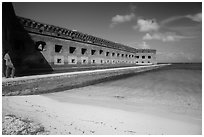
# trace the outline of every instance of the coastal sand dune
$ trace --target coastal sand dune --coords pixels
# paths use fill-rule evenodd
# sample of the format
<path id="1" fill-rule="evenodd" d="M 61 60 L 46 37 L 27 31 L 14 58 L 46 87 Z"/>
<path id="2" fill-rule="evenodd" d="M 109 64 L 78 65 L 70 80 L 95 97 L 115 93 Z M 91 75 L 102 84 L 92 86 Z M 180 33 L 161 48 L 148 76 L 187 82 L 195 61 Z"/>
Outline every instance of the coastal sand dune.
<path id="1" fill-rule="evenodd" d="M 106 82 L 99 84 L 76 89 L 69 90 L 62 92 L 45 94 L 41 95 L 25 96 L 3 97 L 3 115 L 10 113 L 14 113 L 18 116 L 23 117 L 27 117 L 37 122 L 41 123 L 50 134 L 95 134 L 99 135 L 104 134 L 171 134 L 201 134 L 202 130 L 201 128 L 202 122 L 201 116 L 202 112 L 201 108 L 202 96 L 201 84 L 202 86 L 200 71 L 176 70 L 167 70 L 163 71 L 160 71 L 141 74 L 119 80 Z"/>

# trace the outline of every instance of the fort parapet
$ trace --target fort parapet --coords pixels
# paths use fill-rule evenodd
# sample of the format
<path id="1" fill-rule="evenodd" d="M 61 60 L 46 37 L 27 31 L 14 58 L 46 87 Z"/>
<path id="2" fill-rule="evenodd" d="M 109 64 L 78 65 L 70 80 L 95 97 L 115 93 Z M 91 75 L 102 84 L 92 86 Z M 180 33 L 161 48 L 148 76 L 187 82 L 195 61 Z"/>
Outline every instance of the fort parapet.
<path id="1" fill-rule="evenodd" d="M 137 49 L 123 45 L 119 43 L 117 43 L 100 38 L 94 36 L 79 32 L 75 30 L 71 30 L 64 28 L 59 27 L 52 25 L 45 24 L 29 19 L 21 17 L 18 17 L 19 20 L 24 27 L 28 32 L 33 33 L 49 36 L 53 37 L 58 38 L 69 40 L 76 41 L 83 43 L 91 44 L 93 45 L 100 46 L 108 48 L 120 50 L 125 51 L 132 53 L 137 53 L 144 52 L 142 53 L 156 52 L 156 50 L 150 49 Z"/>

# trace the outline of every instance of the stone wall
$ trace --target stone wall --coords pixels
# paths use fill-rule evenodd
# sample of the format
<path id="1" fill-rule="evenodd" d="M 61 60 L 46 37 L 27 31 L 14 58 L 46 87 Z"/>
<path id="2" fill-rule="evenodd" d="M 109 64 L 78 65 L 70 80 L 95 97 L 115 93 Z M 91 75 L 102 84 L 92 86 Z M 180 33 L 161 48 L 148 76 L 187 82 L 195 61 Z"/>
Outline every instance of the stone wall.
<path id="1" fill-rule="evenodd" d="M 2 96 L 23 95 L 40 94 L 44 93 L 61 91 L 75 88 L 82 87 L 103 82 L 127 77 L 132 76 L 140 72 L 144 72 L 159 68 L 167 65 L 169 64 L 165 64 L 163 65 L 157 65 L 133 67 L 128 67 L 113 69 L 106 69 L 91 71 L 73 72 L 69 73 L 51 74 L 45 75 L 31 76 L 21 77 L 17 79 L 7 79 L 2 82 Z"/>
<path id="2" fill-rule="evenodd" d="M 67 69 L 71 67 L 81 68 L 85 66 L 87 67 L 96 66 L 104 67 L 110 66 L 114 67 L 123 66 L 133 66 L 138 64 L 141 65 L 156 64 L 156 50 L 150 49 L 135 49 L 122 44 L 117 43 L 90 35 L 86 34 L 80 32 L 38 22 L 33 20 L 20 17 L 16 16 L 13 8 L 11 3 L 3 3 L 2 18 L 3 38 L 2 36 L 3 46 L 3 57 L 6 50 L 10 50 L 11 59 L 16 69 L 16 75 L 29 75 L 35 71 L 34 73 L 51 72 L 54 70 L 63 69 Z M 3 66 L 3 75 L 5 68 L 5 62 L 2 58 Z"/>
<path id="3" fill-rule="evenodd" d="M 52 67 L 67 66 L 78 66 L 83 65 L 81 66 L 90 65 L 118 65 L 149 64 L 154 64 L 155 62 L 155 53 L 150 52 L 132 53 L 125 51 L 99 46 L 94 45 L 65 39 L 55 38 L 48 36 L 31 33 L 29 33 L 33 40 L 33 41 L 38 42 L 43 42 L 44 45 L 35 45 L 40 47 L 41 49 L 42 47 L 41 52 L 42 54 L 46 59 Z"/>

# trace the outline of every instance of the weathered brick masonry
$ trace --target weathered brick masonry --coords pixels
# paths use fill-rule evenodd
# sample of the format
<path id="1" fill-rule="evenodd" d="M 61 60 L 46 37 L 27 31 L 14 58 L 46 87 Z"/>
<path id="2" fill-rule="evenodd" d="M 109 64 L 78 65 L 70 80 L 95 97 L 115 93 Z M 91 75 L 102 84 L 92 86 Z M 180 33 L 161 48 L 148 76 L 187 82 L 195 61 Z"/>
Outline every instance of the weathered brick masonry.
<path id="1" fill-rule="evenodd" d="M 3 50 L 8 49 L 12 52 L 12 59 L 17 69 L 17 74 L 26 74 L 26 72 L 36 71 L 39 72 L 40 70 L 45 71 L 50 71 L 62 69 L 66 69 L 72 67 L 104 66 L 104 67 L 111 66 L 126 66 L 143 65 L 156 64 L 156 50 L 150 49 L 136 49 L 117 43 L 90 35 L 82 33 L 77 31 L 64 28 L 39 22 L 29 19 L 15 16 L 15 13 L 11 4 L 9 3 L 3 3 Z"/>

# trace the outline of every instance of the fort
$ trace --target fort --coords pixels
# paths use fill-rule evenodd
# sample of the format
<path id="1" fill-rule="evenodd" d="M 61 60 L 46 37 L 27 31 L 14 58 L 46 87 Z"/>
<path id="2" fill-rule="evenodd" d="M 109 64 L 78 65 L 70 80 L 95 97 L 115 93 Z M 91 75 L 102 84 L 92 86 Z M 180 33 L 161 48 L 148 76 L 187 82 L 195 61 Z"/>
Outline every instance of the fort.
<path id="1" fill-rule="evenodd" d="M 23 17 L 17 16 L 11 3 L 3 2 L 2 5 L 2 107 L 2 134 L 7 135 L 139 135 L 190 134 L 202 134 L 202 89 L 201 64 L 177 64 L 157 63 L 156 53 L 156 49 L 138 49 L 119 43 L 77 31 L 49 24 L 49 22 L 42 23 L 38 17 L 33 19 L 29 16 Z M 38 9 L 38 13 L 43 14 L 44 10 L 49 11 L 46 2 L 43 8 L 42 3 L 38 3 L 39 7 L 31 3 L 31 7 L 22 2 L 22 9 L 19 3 L 21 12 L 29 12 L 24 9 L 34 8 L 34 14 Z M 11 58 L 10 66 L 12 70 L 16 70 L 15 76 L 8 77 L 8 60 Z M 67 13 L 59 7 L 52 3 L 51 11 L 60 9 L 63 13 Z M 169 7 L 169 4 L 159 4 L 159 7 Z M 129 2 L 124 5 L 126 7 L 136 3 Z M 68 9 L 69 3 L 63 4 L 65 9 Z M 146 2 L 144 5 L 140 5 L 147 14 L 148 10 L 144 9 Z M 111 13 L 105 8 L 101 8 L 101 13 L 104 14 L 104 9 Z M 80 8 L 80 15 L 82 9 L 77 2 L 76 6 Z M 116 10 L 111 5 L 110 9 Z M 75 12 L 77 8 L 73 6 Z M 70 12 L 74 18 L 74 13 Z M 151 2 L 150 6 L 155 5 Z M 118 6 L 120 11 L 122 7 Z M 86 10 L 89 8 L 82 7 Z"/>
<path id="2" fill-rule="evenodd" d="M 87 34 L 79 32 L 75 30 L 71 30 L 64 28 L 56 26 L 38 22 L 33 20 L 21 17 L 16 16 L 11 4 L 5 3 L 3 5 L 3 55 L 5 49 L 9 49 L 11 52 L 11 57 L 15 65 L 17 75 L 24 75 L 30 72 L 31 73 L 48 72 L 60 70 L 64 70 L 72 68 L 96 68 L 119 67 L 126 66 L 147 65 L 156 64 L 156 50 L 152 49 L 136 49 L 125 45 L 100 38 Z"/>

